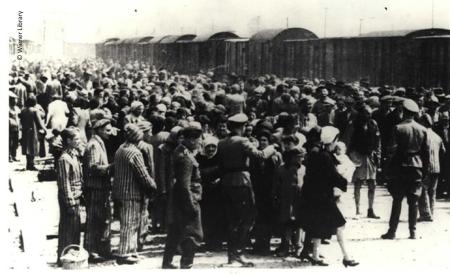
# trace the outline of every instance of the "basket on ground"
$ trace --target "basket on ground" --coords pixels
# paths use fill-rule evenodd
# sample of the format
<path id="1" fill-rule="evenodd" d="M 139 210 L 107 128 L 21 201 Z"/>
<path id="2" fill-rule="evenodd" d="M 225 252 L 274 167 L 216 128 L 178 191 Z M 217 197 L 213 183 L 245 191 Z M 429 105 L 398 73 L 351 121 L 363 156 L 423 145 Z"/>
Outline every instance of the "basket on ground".
<path id="1" fill-rule="evenodd" d="M 66 246 L 62 252 L 61 257 L 62 268 L 65 269 L 81 269 L 88 268 L 88 261 L 89 255 L 87 251 L 80 246 L 75 244 L 74 244 Z"/>

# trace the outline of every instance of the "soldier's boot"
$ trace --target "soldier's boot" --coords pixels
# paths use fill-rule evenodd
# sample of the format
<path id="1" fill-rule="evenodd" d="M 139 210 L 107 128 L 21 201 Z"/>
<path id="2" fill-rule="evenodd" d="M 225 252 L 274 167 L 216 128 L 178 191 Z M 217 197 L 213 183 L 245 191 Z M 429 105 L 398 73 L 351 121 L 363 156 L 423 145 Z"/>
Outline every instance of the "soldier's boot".
<path id="1" fill-rule="evenodd" d="M 163 258 L 162 269 L 177 269 L 178 267 L 172 263 L 173 258 L 174 256 L 174 252 L 168 251 L 166 250 L 164 253 Z"/>
<path id="2" fill-rule="evenodd" d="M 395 239 L 396 235 L 396 233 L 391 230 L 388 230 L 388 232 L 382 235 L 381 238 L 384 239 Z"/>
<path id="3" fill-rule="evenodd" d="M 180 245 L 182 252 L 182 256 L 180 262 L 180 268 L 183 269 L 188 269 L 192 268 L 196 249 L 197 249 L 197 246 L 191 238 L 184 240 Z"/>

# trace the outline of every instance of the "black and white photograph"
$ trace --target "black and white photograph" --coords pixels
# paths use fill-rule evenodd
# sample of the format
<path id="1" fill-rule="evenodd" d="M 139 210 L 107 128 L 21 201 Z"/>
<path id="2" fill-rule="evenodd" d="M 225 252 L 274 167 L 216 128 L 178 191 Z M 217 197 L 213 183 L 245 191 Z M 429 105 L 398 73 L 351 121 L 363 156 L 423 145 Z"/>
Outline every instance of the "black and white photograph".
<path id="1" fill-rule="evenodd" d="M 444 0 L 90 0 L 16 0 L 2 3 L 3 44 L 1 109 L 10 113 L 8 123 L 2 118 L 1 141 L 3 145 L 1 169 L 5 244 L 2 248 L 1 264 L 9 271 L 51 272 L 56 271 L 112 272 L 186 270 L 191 272 L 205 270 L 239 273 L 264 270 L 377 273 L 450 272 L 450 1 Z"/>

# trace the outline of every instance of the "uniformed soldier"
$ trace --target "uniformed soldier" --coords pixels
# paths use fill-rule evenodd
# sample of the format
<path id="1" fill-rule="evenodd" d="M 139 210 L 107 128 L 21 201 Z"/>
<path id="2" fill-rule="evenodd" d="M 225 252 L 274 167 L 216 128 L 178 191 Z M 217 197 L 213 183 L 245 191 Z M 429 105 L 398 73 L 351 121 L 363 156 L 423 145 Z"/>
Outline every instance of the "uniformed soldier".
<path id="1" fill-rule="evenodd" d="M 111 219 L 111 181 L 110 172 L 112 165 L 109 164 L 104 141 L 108 139 L 112 132 L 112 127 L 109 119 L 100 119 L 93 124 L 94 133 L 87 144 L 84 156 L 84 161 L 83 165 L 84 171 L 84 192 L 86 200 L 86 233 L 84 241 L 84 247 L 90 254 L 90 261 L 96 261 L 109 256 L 111 251 L 110 241 Z"/>
<path id="2" fill-rule="evenodd" d="M 248 239 L 248 234 L 253 224 L 256 213 L 254 195 L 250 179 L 249 166 L 249 161 L 250 157 L 262 159 L 267 159 L 277 152 L 271 144 L 263 150 L 258 150 L 256 146 L 251 143 L 248 138 L 242 137 L 244 130 L 244 126 L 248 120 L 245 114 L 241 113 L 231 116 L 228 120 L 228 125 L 231 133 L 229 137 L 221 140 L 218 145 L 218 155 L 219 169 L 222 172 L 221 181 L 223 188 L 223 195 L 228 224 L 228 230 L 229 236 L 227 245 L 228 251 L 228 264 L 238 266 L 250 267 L 254 264 L 246 260 L 242 254 Z"/>
<path id="3" fill-rule="evenodd" d="M 427 130 L 421 125 L 414 121 L 414 117 L 420 111 L 418 106 L 412 99 L 405 99 L 403 103 L 403 113 L 404 121 L 399 124 L 395 127 L 394 134 L 393 157 L 391 163 L 392 180 L 388 185 L 388 189 L 393 197 L 393 201 L 388 233 L 381 235 L 382 239 L 394 239 L 395 237 L 401 211 L 402 199 L 406 196 L 409 208 L 409 221 L 410 239 L 416 239 L 416 226 L 418 210 L 418 202 L 421 192 L 421 183 L 429 164 L 429 150 L 427 142 Z"/>
<path id="4" fill-rule="evenodd" d="M 178 268 L 171 263 L 178 246 L 181 248 L 181 255 L 180 268 L 184 269 L 188 269 L 192 267 L 195 253 L 203 238 L 199 200 L 201 200 L 202 192 L 199 164 L 195 158 L 195 153 L 199 147 L 202 130 L 201 125 L 197 122 L 191 122 L 180 132 L 184 136 L 182 143 L 174 150 L 174 168 L 175 184 L 169 198 L 169 208 L 173 208 L 167 212 L 173 216 L 169 216 L 168 227 L 168 232 L 163 259 L 162 268 Z"/>

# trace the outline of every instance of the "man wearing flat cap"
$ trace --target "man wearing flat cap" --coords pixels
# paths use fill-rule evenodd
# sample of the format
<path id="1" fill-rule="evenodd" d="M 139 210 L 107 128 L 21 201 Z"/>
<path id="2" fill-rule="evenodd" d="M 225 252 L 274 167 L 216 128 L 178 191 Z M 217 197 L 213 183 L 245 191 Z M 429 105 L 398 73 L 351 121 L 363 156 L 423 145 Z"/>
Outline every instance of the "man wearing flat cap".
<path id="1" fill-rule="evenodd" d="M 143 140 L 139 141 L 138 147 L 141 152 L 143 156 L 145 165 L 149 174 L 155 180 L 154 163 L 153 156 L 154 152 L 153 147 L 150 143 L 150 141 L 152 134 L 152 125 L 149 121 L 143 120 L 137 123 L 137 126 L 141 129 L 144 134 Z M 149 205 L 150 197 L 146 196 L 144 199 L 144 204 L 142 207 L 142 212 L 140 228 L 139 234 L 138 249 L 140 251 L 142 250 L 146 237 L 148 233 L 149 217 Z"/>
<path id="2" fill-rule="evenodd" d="M 199 148 L 202 132 L 201 124 L 197 122 L 191 122 L 182 130 L 183 140 L 174 151 L 174 170 L 175 182 L 169 198 L 169 208 L 173 209 L 168 211 L 168 219 L 171 220 L 168 224 L 168 231 L 164 253 L 162 268 L 178 268 L 171 263 L 179 245 L 181 251 L 180 269 L 188 269 L 192 267 L 196 250 L 200 245 L 203 239 L 203 234 L 201 220 L 199 200 L 201 200 L 202 192 L 199 164 L 195 158 L 195 154 Z"/>
<path id="3" fill-rule="evenodd" d="M 86 209 L 87 213 L 86 220 L 86 232 L 84 242 L 84 247 L 90 254 L 90 260 L 93 262 L 109 257 L 111 250 L 110 236 L 111 228 L 111 209 L 110 205 L 111 195 L 111 178 L 110 173 L 112 166 L 108 161 L 107 153 L 104 141 L 109 139 L 112 129 L 111 123 L 109 119 L 99 119 L 93 125 L 93 134 L 88 142 L 85 150 L 83 167 L 84 183 L 84 194 L 86 198 Z"/>
<path id="4" fill-rule="evenodd" d="M 388 232 L 380 237 L 384 239 L 394 239 L 396 236 L 396 232 L 399 220 L 403 198 L 407 198 L 409 210 L 409 223 L 410 239 L 416 239 L 416 226 L 418 210 L 418 202 L 421 192 L 421 183 L 428 170 L 430 156 L 429 153 L 429 146 L 427 140 L 427 132 L 426 128 L 416 122 L 414 118 L 420 110 L 418 106 L 412 99 L 406 99 L 402 102 L 404 121 L 396 126 L 394 132 L 394 140 L 392 149 L 393 155 L 390 166 L 390 171 L 392 176 L 391 180 L 388 184 L 388 189 L 392 196 L 393 200 Z"/>
<path id="5" fill-rule="evenodd" d="M 115 155 L 114 162 L 114 173 L 113 196 L 120 204 L 120 208 L 119 212 L 120 218 L 120 240 L 117 255 L 118 257 L 117 262 L 120 264 L 133 264 L 138 262 L 139 258 L 137 254 L 138 244 L 138 234 L 140 229 L 142 208 L 144 204 L 144 198 L 156 190 L 156 185 L 153 179 L 150 175 L 145 164 L 143 155 L 138 147 L 139 142 L 143 139 L 144 134 L 140 128 L 135 124 L 129 123 L 124 128 L 126 137 L 126 141 L 120 146 Z"/>
<path id="6" fill-rule="evenodd" d="M 247 242 L 249 231 L 253 225 L 256 212 L 255 205 L 254 195 L 250 179 L 249 166 L 249 160 L 252 156 L 257 159 L 266 159 L 277 153 L 272 145 L 267 146 L 264 150 L 259 150 L 250 142 L 248 138 L 242 137 L 244 131 L 244 127 L 248 120 L 247 115 L 240 113 L 229 117 L 228 122 L 231 135 L 221 140 L 218 145 L 218 155 L 219 168 L 222 172 L 221 181 L 223 188 L 225 210 L 228 221 L 228 225 L 229 239 L 227 244 L 228 252 L 228 266 L 232 265 L 239 266 L 250 267 L 254 265 L 243 257 L 243 252 Z"/>

